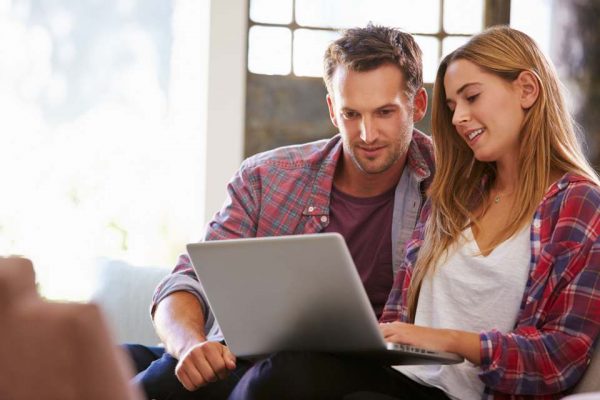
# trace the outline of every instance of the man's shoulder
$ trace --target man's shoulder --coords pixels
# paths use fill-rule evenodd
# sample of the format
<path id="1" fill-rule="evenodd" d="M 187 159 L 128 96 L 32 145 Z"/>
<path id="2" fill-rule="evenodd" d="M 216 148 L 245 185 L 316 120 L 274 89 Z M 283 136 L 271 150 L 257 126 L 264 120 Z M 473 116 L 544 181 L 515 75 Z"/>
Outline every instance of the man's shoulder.
<path id="1" fill-rule="evenodd" d="M 334 136 L 334 137 L 301 144 L 292 145 L 280 147 L 253 155 L 245 160 L 242 165 L 242 169 L 262 167 L 274 167 L 286 169 L 307 168 L 314 168 L 318 169 L 324 162 L 335 162 L 341 146 L 341 139 L 339 135 Z"/>
<path id="2" fill-rule="evenodd" d="M 413 129 L 412 141 L 416 143 L 422 154 L 428 158 L 433 159 L 433 147 L 432 138 L 428 135 L 417 129 Z"/>
<path id="3" fill-rule="evenodd" d="M 408 154 L 408 163 L 409 165 L 421 179 L 428 181 L 432 179 L 435 172 L 434 156 L 433 145 L 431 137 L 416 129 L 413 129 L 411 144 L 409 147 Z"/>

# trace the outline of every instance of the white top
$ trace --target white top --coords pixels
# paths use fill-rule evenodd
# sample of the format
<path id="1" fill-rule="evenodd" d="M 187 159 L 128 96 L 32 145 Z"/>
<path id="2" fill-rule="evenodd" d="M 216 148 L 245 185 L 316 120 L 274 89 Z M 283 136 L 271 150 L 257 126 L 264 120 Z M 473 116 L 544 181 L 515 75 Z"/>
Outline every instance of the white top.
<path id="1" fill-rule="evenodd" d="M 514 330 L 528 275 L 531 254 L 529 230 L 529 226 L 499 245 L 487 256 L 482 256 L 470 228 L 463 231 L 463 236 L 448 254 L 424 280 L 420 292 L 415 319 L 416 325 L 476 332 L 487 331 L 494 329 L 504 332 Z M 482 397 L 484 384 L 478 377 L 479 367 L 466 361 L 460 364 L 444 366 L 432 365 L 393 367 L 410 378 L 422 384 L 439 388 L 453 399 L 478 399 Z"/>

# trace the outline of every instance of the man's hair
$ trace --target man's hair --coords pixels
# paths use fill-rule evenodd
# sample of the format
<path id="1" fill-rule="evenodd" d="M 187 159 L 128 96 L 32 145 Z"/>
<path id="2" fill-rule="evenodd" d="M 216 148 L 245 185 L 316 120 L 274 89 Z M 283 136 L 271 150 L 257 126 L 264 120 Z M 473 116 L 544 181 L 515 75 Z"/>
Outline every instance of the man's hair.
<path id="1" fill-rule="evenodd" d="M 422 52 L 412 35 L 395 28 L 376 26 L 370 23 L 364 28 L 353 28 L 344 31 L 342 37 L 330 44 L 324 55 L 324 81 L 328 91 L 332 94 L 332 80 L 338 65 L 352 71 L 361 72 L 373 70 L 384 64 L 396 65 L 402 71 L 406 86 L 405 90 L 410 97 L 423 86 Z"/>

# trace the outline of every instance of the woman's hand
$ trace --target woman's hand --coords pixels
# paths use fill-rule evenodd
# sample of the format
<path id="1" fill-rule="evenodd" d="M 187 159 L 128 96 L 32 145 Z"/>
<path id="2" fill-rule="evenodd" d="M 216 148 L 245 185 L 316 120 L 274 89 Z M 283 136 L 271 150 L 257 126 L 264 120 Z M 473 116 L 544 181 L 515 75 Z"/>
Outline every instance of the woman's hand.
<path id="1" fill-rule="evenodd" d="M 476 365 L 480 365 L 480 343 L 479 334 L 475 333 L 455 330 L 430 328 L 396 321 L 396 322 L 380 324 L 380 330 L 385 340 L 388 342 L 405 344 L 434 351 L 442 351 L 456 353 L 466 358 Z"/>

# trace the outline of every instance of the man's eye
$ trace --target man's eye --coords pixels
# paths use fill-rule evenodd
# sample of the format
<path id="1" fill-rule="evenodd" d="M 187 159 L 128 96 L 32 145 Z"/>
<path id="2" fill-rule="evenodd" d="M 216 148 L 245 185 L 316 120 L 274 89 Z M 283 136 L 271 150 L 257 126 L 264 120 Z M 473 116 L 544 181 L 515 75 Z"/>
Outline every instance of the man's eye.
<path id="1" fill-rule="evenodd" d="M 351 119 L 355 118 L 358 114 L 356 112 L 350 111 L 345 111 L 341 113 L 345 119 Z"/>
<path id="2" fill-rule="evenodd" d="M 393 110 L 391 109 L 382 109 L 384 110 L 380 110 L 379 113 L 382 116 L 387 116 L 392 114 L 393 112 Z"/>

